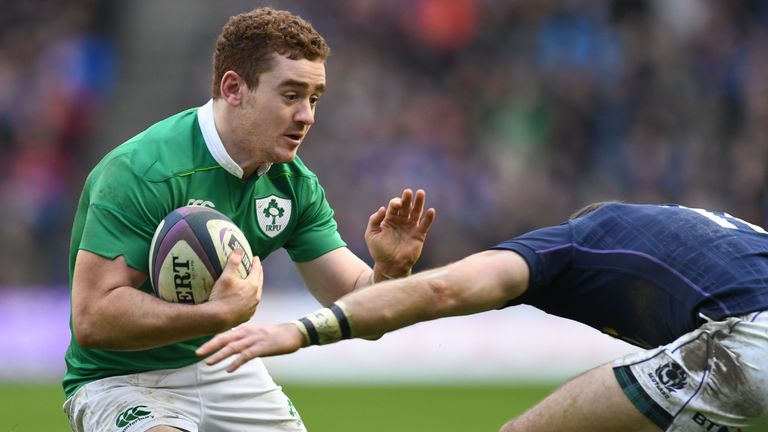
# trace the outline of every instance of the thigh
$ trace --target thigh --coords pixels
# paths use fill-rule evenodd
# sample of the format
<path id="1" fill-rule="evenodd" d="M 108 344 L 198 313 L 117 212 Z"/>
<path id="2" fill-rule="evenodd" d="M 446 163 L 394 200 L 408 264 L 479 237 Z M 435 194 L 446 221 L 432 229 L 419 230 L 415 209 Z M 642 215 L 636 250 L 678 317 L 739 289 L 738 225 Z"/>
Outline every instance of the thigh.
<path id="1" fill-rule="evenodd" d="M 137 375 L 130 375 L 106 378 L 89 383 L 80 388 L 65 404 L 65 410 L 69 418 L 73 432 L 142 432 L 164 426 L 173 428 L 168 430 L 181 430 L 191 432 L 198 432 L 196 422 L 190 417 L 190 412 L 184 409 L 183 398 L 170 392 L 144 388 L 137 386 Z"/>
<path id="2" fill-rule="evenodd" d="M 209 432 L 227 432 L 235 430 L 246 430 L 250 432 L 307 432 L 303 422 L 295 406 L 274 381 L 260 360 L 255 358 L 233 373 L 226 372 L 227 363 L 213 366 L 200 365 L 201 384 L 205 386 L 205 393 L 203 397 L 203 407 L 205 415 L 199 429 Z"/>
<path id="3" fill-rule="evenodd" d="M 658 432 L 660 429 L 637 410 L 624 394 L 616 379 L 611 364 L 606 364 L 581 375 L 567 383 L 519 417 L 507 423 L 500 431 L 505 432 L 564 431 L 579 432 L 606 432 L 621 431 Z"/>

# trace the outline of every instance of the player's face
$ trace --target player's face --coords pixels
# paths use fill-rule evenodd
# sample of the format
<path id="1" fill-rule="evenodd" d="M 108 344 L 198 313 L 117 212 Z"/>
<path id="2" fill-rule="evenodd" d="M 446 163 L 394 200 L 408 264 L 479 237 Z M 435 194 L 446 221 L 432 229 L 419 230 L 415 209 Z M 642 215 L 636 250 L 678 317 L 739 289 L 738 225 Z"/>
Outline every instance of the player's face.
<path id="1" fill-rule="evenodd" d="M 293 60 L 275 54 L 273 68 L 269 71 L 260 75 L 256 88 L 247 90 L 244 98 L 242 114 L 239 127 L 245 148 L 241 149 L 253 161 L 279 163 L 289 162 L 293 160 L 300 145 L 315 120 L 315 110 L 317 102 L 325 88 L 325 67 L 323 61 Z"/>

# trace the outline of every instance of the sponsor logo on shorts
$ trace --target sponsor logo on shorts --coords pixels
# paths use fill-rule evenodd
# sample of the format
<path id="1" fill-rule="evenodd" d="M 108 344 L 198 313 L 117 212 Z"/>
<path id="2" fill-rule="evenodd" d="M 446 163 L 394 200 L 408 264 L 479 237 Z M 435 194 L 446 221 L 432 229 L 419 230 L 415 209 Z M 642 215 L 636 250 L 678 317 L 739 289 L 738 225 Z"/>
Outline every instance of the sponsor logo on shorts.
<path id="1" fill-rule="evenodd" d="M 151 412 L 146 405 L 139 405 L 127 409 L 119 414 L 116 419 L 115 425 L 123 431 L 125 431 L 129 427 L 141 420 L 152 416 Z"/>
<path id="2" fill-rule="evenodd" d="M 687 374 L 681 366 L 674 362 L 668 362 L 658 367 L 653 373 L 648 373 L 648 377 L 660 393 L 667 399 L 671 398 L 671 393 L 675 393 L 676 391 L 684 388 L 687 383 Z"/>
<path id="3" fill-rule="evenodd" d="M 730 429 L 727 427 L 714 422 L 706 417 L 705 415 L 699 412 L 697 412 L 692 416 L 692 420 L 697 424 L 701 426 L 703 430 L 715 432 L 742 432 L 741 428 Z"/>
<path id="4" fill-rule="evenodd" d="M 298 413 L 296 410 L 294 405 L 290 399 L 286 399 L 289 407 L 289 413 L 294 419 L 297 427 L 301 427 L 301 426 L 303 422 Z"/>

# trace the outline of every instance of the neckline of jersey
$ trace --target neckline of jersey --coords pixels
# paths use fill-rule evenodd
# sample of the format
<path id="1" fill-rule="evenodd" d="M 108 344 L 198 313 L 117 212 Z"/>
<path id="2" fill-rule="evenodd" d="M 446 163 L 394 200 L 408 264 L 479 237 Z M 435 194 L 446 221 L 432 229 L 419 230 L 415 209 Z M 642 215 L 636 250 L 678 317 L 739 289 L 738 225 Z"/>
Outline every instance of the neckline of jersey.
<path id="1" fill-rule="evenodd" d="M 226 150 L 216 129 L 213 108 L 213 99 L 210 99 L 207 103 L 199 108 L 197 114 L 198 121 L 203 138 L 210 153 L 214 159 L 220 165 L 228 172 L 238 178 L 243 179 L 244 171 L 231 157 Z M 264 163 L 257 168 L 256 175 L 259 177 L 271 169 L 272 163 Z"/>

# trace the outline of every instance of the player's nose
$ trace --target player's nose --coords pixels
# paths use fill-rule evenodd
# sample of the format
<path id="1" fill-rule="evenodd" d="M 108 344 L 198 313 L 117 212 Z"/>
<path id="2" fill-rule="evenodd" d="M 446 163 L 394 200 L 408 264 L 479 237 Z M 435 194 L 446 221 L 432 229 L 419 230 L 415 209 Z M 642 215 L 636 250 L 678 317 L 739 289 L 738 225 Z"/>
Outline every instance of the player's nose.
<path id="1" fill-rule="evenodd" d="M 308 126 L 314 124 L 314 108 L 310 101 L 304 100 L 299 106 L 294 116 L 294 121 L 300 124 Z"/>

